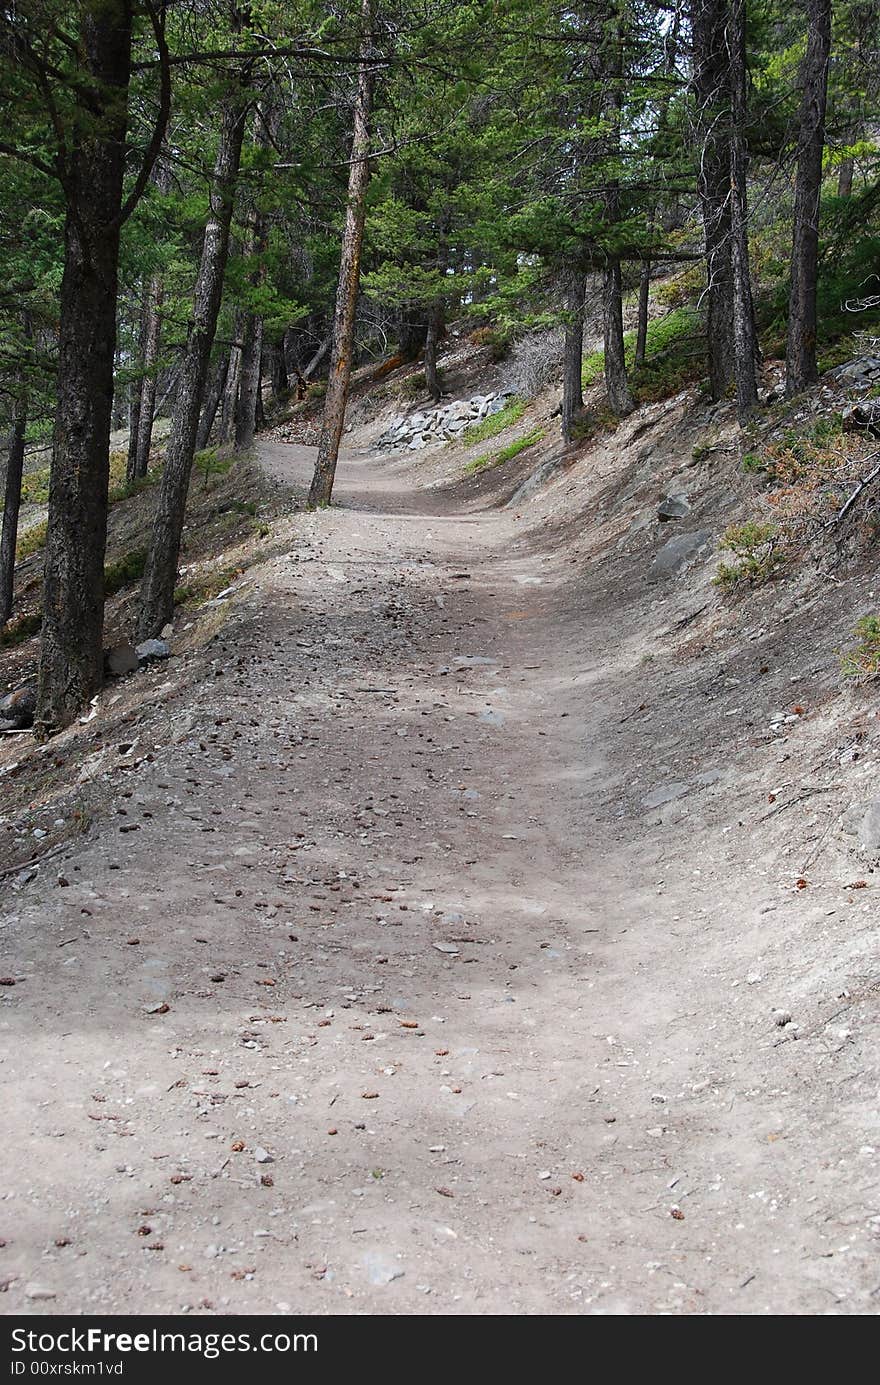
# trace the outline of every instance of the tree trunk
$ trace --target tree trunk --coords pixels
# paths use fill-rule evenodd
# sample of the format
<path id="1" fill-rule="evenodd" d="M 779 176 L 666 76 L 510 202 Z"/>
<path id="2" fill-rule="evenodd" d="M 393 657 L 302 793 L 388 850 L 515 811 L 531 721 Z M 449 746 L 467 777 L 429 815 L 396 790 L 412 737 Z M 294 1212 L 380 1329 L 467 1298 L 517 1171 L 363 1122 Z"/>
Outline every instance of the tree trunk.
<path id="1" fill-rule="evenodd" d="M 584 408 L 582 379 L 583 362 L 584 305 L 586 282 L 584 274 L 574 270 L 569 277 L 566 289 L 566 316 L 563 375 L 563 392 L 561 412 L 562 437 L 565 444 L 569 445 L 573 439 L 573 424 Z"/>
<path id="2" fill-rule="evenodd" d="M 731 91 L 730 176 L 731 236 L 731 262 L 733 282 L 733 332 L 738 418 L 744 423 L 758 402 L 756 364 L 758 353 L 749 262 L 747 178 L 748 158 L 745 133 L 748 110 L 745 33 L 745 0 L 729 0 L 729 18 L 728 39 Z"/>
<path id="3" fill-rule="evenodd" d="M 13 403 L 11 425 L 9 437 L 5 483 L 2 534 L 0 538 L 0 629 L 4 626 L 11 616 L 13 604 L 15 560 L 22 482 L 27 414 L 27 405 L 24 398 L 16 397 Z"/>
<path id="4" fill-rule="evenodd" d="M 430 309 L 424 349 L 424 359 L 426 391 L 435 403 L 439 403 L 442 395 L 442 389 L 440 384 L 437 365 L 438 345 L 443 333 L 444 319 L 444 306 L 442 300 L 438 300 Z"/>
<path id="5" fill-rule="evenodd" d="M 613 258 L 606 266 L 603 279 L 604 363 L 605 381 L 609 404 L 614 414 L 621 419 L 634 411 L 635 405 L 629 384 L 625 359 L 622 305 L 622 279 L 620 262 Z"/>
<path id="6" fill-rule="evenodd" d="M 129 431 L 127 452 L 126 475 L 127 482 L 133 480 L 136 474 L 137 456 L 142 401 L 143 365 L 143 353 L 146 329 L 146 304 L 144 304 L 140 317 L 137 354 L 133 364 L 133 375 L 129 385 Z"/>
<path id="7" fill-rule="evenodd" d="M 792 274 L 789 304 L 786 361 L 786 395 L 791 396 L 819 379 L 816 352 L 817 330 L 817 304 L 816 289 L 818 265 L 819 221 L 831 31 L 831 0 L 807 0 L 806 8 L 808 27 L 807 48 L 801 71 L 802 93 L 799 124 L 792 252 Z"/>
<path id="8" fill-rule="evenodd" d="M 848 157 L 841 162 L 838 172 L 838 180 L 837 195 L 841 198 L 847 198 L 851 196 L 852 192 L 854 177 L 854 158 Z"/>
<path id="9" fill-rule="evenodd" d="M 634 355 L 634 368 L 638 369 L 644 364 L 646 357 L 649 300 L 650 294 L 651 266 L 648 260 L 642 262 L 639 285 L 637 327 Z"/>
<path id="10" fill-rule="evenodd" d="M 73 144 L 65 161 L 64 269 L 60 293 L 57 394 L 44 577 L 44 604 L 36 730 L 43 737 L 70 723 L 101 685 L 105 557 L 119 247 L 132 39 L 131 0 L 88 0 L 80 14 L 80 46 L 89 81 L 88 101 L 71 122 Z"/>
<path id="11" fill-rule="evenodd" d="M 158 383 L 158 365 L 161 337 L 161 309 L 164 297 L 164 286 L 160 276 L 154 275 L 149 286 L 144 335 L 143 372 L 139 426 L 134 471 L 134 478 L 144 477 L 148 470 Z"/>
<path id="12" fill-rule="evenodd" d="M 333 339 L 332 332 L 325 337 L 312 357 L 302 372 L 302 376 L 305 381 L 309 380 L 321 364 L 330 350 Z"/>
<path id="13" fill-rule="evenodd" d="M 731 325 L 734 309 L 734 293 L 731 249 L 730 168 L 728 104 L 728 62 L 726 24 L 726 0 L 692 0 L 693 70 L 692 83 L 698 109 L 698 137 L 700 144 L 698 191 L 704 231 L 708 289 L 707 338 L 710 389 L 713 400 L 723 398 L 734 378 L 735 368 Z"/>
<path id="14" fill-rule="evenodd" d="M 233 90 L 224 102 L 220 120 L 220 134 L 211 192 L 210 208 L 195 291 L 193 313 L 182 364 L 181 375 L 156 508 L 153 535 L 142 582 L 138 632 L 141 639 L 155 636 L 173 615 L 177 567 L 184 523 L 187 494 L 195 449 L 200 413 L 222 294 L 224 273 L 228 256 L 231 221 L 247 111 L 238 90 Z"/>
<path id="15" fill-rule="evenodd" d="M 197 433 L 196 451 L 200 451 L 207 447 L 218 409 L 224 393 L 230 358 L 230 352 L 223 352 L 218 362 L 206 393 Z"/>
<path id="16" fill-rule="evenodd" d="M 348 197 L 335 310 L 332 354 L 317 459 L 307 502 L 311 508 L 330 503 L 344 421 L 352 363 L 355 319 L 366 207 L 366 195 L 370 174 L 369 154 L 371 113 L 374 76 L 371 60 L 373 0 L 362 0 L 363 33 L 361 43 L 348 190 Z"/>
<path id="17" fill-rule="evenodd" d="M 231 441 L 234 435 L 234 431 L 240 381 L 246 322 L 246 315 L 242 309 L 235 309 L 233 323 L 233 341 L 229 354 L 228 366 L 222 399 L 220 423 L 218 430 L 218 442 L 223 445 Z"/>
<path id="18" fill-rule="evenodd" d="M 263 320 L 253 314 L 248 314 L 245 327 L 245 334 L 241 357 L 241 370 L 235 419 L 235 450 L 246 449 L 252 445 L 257 425 L 258 405 L 260 399 Z"/>
<path id="19" fill-rule="evenodd" d="M 286 398 L 288 387 L 288 376 L 283 346 L 267 342 L 264 335 L 263 351 L 264 361 L 263 371 L 269 377 L 272 399 L 277 403 Z"/>

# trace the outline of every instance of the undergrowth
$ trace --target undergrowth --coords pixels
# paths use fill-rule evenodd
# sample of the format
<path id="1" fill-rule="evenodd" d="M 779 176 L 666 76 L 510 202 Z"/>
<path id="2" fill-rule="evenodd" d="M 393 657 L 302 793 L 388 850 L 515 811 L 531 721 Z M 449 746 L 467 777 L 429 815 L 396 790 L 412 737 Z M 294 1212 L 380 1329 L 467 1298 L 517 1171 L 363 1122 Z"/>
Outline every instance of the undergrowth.
<path id="1" fill-rule="evenodd" d="M 645 363 L 636 370 L 634 366 L 636 331 L 628 331 L 624 336 L 625 356 L 633 394 L 637 403 L 653 402 L 671 396 L 688 384 L 700 378 L 705 372 L 705 351 L 702 343 L 703 323 L 699 310 L 688 303 L 648 322 Z M 582 370 L 582 384 L 586 387 L 600 381 L 604 371 L 604 349 L 600 348 L 585 357 Z"/>
<path id="2" fill-rule="evenodd" d="M 856 625 L 854 634 L 858 642 L 854 648 L 843 652 L 840 656 L 841 673 L 845 678 L 858 684 L 874 680 L 880 675 L 880 616 L 870 615 L 861 618 Z"/>
<path id="3" fill-rule="evenodd" d="M 465 429 L 462 434 L 462 441 L 467 446 L 477 444 L 495 436 L 519 421 L 525 410 L 525 402 L 514 396 L 502 409 Z"/>
<path id="4" fill-rule="evenodd" d="M 543 428 L 536 428 L 531 432 L 512 442 L 496 453 L 485 453 L 472 460 L 464 467 L 463 475 L 469 476 L 503 464 L 519 455 L 524 451 L 538 444 L 546 436 Z"/>

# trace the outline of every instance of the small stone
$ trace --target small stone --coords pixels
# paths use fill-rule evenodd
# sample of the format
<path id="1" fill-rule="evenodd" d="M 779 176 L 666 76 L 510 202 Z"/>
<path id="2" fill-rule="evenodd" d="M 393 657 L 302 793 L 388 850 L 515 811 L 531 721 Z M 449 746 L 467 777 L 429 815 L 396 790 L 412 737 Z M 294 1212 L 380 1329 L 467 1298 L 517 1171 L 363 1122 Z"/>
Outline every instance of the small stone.
<path id="1" fill-rule="evenodd" d="M 274 1162 L 274 1157 L 264 1147 L 256 1146 L 254 1152 L 254 1158 L 257 1163 L 264 1164 Z"/>
<path id="2" fill-rule="evenodd" d="M 139 666 L 139 660 L 135 648 L 129 644 L 121 644 L 110 648 L 104 651 L 104 662 L 105 672 L 108 676 L 121 677 L 136 670 Z"/>
<path id="3" fill-rule="evenodd" d="M 5 730 L 24 729 L 30 727 L 33 723 L 36 706 L 36 689 L 28 684 L 15 689 L 0 699 L 0 723 Z"/>
<path id="4" fill-rule="evenodd" d="M 771 1011 L 771 1016 L 776 1026 L 781 1028 L 789 1024 L 792 1019 L 791 1013 L 784 1009 L 776 1008 Z"/>
<path id="5" fill-rule="evenodd" d="M 455 956 L 459 955 L 460 949 L 453 944 L 447 943 L 441 943 L 436 942 L 431 945 L 444 955 Z"/>
<path id="6" fill-rule="evenodd" d="M 29 1300 L 36 1301 L 46 1301 L 55 1299 L 56 1295 L 55 1291 L 45 1286 L 35 1283 L 30 1283 L 25 1288 L 25 1295 Z"/>
<path id="7" fill-rule="evenodd" d="M 686 496 L 682 494 L 673 494 L 664 498 L 658 507 L 657 514 L 658 519 L 663 522 L 684 518 L 690 512 L 690 505 Z"/>

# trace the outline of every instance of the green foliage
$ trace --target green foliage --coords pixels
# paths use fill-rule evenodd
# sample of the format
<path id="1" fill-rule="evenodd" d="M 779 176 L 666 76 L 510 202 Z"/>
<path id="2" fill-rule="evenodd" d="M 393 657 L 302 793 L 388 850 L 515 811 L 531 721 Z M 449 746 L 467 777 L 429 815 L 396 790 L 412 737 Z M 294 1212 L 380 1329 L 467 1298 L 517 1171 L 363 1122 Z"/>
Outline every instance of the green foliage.
<path id="1" fill-rule="evenodd" d="M 631 330 L 624 335 L 625 355 L 634 395 L 638 402 L 647 402 L 669 397 L 703 374 L 705 355 L 701 342 L 702 318 L 697 308 L 682 306 L 648 322 L 645 363 L 637 371 L 634 367 L 636 332 Z M 584 357 L 582 371 L 583 385 L 587 387 L 599 381 L 604 374 L 604 349 L 600 348 Z"/>
<path id="2" fill-rule="evenodd" d="M 146 552 L 140 548 L 128 552 L 105 566 L 104 575 L 105 596 L 109 597 L 116 594 L 125 587 L 137 581 L 142 577 L 146 562 Z"/>
<path id="3" fill-rule="evenodd" d="M 524 451 L 536 445 L 544 439 L 545 431 L 541 428 L 537 428 L 520 438 L 515 440 L 496 453 L 485 453 L 470 461 L 463 469 L 463 476 L 471 476 L 501 465 L 519 455 Z"/>
<path id="4" fill-rule="evenodd" d="M 195 454 L 193 466 L 195 470 L 203 475 L 205 488 L 209 487 L 211 477 L 227 475 L 237 460 L 233 453 L 219 453 L 217 447 L 209 447 Z"/>
<path id="5" fill-rule="evenodd" d="M 776 525 L 753 520 L 728 526 L 719 547 L 731 553 L 733 562 L 720 562 L 713 582 L 722 587 L 734 587 L 741 584 L 756 586 L 761 585 L 775 575 L 785 560 L 780 546 Z"/>
<path id="6" fill-rule="evenodd" d="M 880 616 L 870 615 L 861 618 L 857 623 L 854 632 L 857 642 L 854 648 L 843 652 L 840 656 L 840 666 L 843 677 L 858 684 L 873 680 L 880 676 Z"/>
<path id="7" fill-rule="evenodd" d="M 523 416 L 526 402 L 514 396 L 501 410 L 466 428 L 462 434 L 462 442 L 467 446 L 478 444 L 499 434 L 517 422 Z"/>
<path id="8" fill-rule="evenodd" d="M 18 536 L 16 548 L 16 558 L 21 560 L 37 552 L 45 546 L 48 528 L 48 522 L 44 521 L 30 527 Z"/>
<path id="9" fill-rule="evenodd" d="M 23 504 L 31 504 L 40 506 L 48 504 L 49 491 L 50 469 L 49 466 L 25 474 L 22 478 L 21 499 Z"/>

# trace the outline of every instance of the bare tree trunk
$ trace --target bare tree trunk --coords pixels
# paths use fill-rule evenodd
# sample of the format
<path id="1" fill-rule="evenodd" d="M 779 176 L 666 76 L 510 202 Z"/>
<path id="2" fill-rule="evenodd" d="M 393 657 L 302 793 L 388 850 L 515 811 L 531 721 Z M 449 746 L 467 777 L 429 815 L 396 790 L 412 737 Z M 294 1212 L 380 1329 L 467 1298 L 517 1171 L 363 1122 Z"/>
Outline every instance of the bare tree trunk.
<path id="1" fill-rule="evenodd" d="M 651 270 L 650 261 L 642 261 L 639 285 L 637 325 L 633 367 L 637 369 L 645 363 L 647 340 L 649 300 L 650 294 Z"/>
<path id="2" fill-rule="evenodd" d="M 269 377 L 272 399 L 276 402 L 280 402 L 286 397 L 288 388 L 288 375 L 283 346 L 266 341 L 264 333 L 263 352 L 263 373 Z"/>
<path id="3" fill-rule="evenodd" d="M 184 523 L 186 504 L 200 414 L 222 294 L 223 280 L 228 254 L 231 221 L 247 111 L 237 88 L 228 95 L 221 112 L 219 141 L 211 192 L 211 202 L 194 298 L 193 314 L 182 364 L 181 377 L 157 502 L 152 540 L 142 581 L 138 630 L 141 639 L 156 635 L 173 615 L 177 567 Z"/>
<path id="4" fill-rule="evenodd" d="M 728 103 L 728 57 L 726 39 L 726 0 L 691 0 L 693 52 L 692 84 L 698 108 L 698 135 L 700 146 L 698 189 L 704 232 L 708 286 L 707 341 L 710 387 L 713 400 L 722 398 L 733 381 L 735 370 L 733 340 L 730 328 L 734 309 L 734 292 L 731 248 L 730 169 Z"/>
<path id="5" fill-rule="evenodd" d="M 612 259 L 606 266 L 603 279 L 604 358 L 605 382 L 610 406 L 616 417 L 624 417 L 633 412 L 635 405 L 629 384 L 626 366 L 622 309 L 622 279 L 620 261 Z"/>
<path id="6" fill-rule="evenodd" d="M 819 217 L 831 33 L 831 0 L 807 0 L 806 9 L 808 27 L 807 48 L 801 71 L 802 92 L 799 125 L 792 252 L 792 276 L 789 303 L 786 361 L 786 394 L 791 396 L 819 379 L 816 352 L 817 330 L 817 305 L 816 290 L 818 266 Z"/>
<path id="7" fill-rule="evenodd" d="M 27 416 L 27 404 L 25 398 L 17 396 L 13 402 L 11 424 L 8 445 L 2 529 L 0 540 L 0 629 L 10 619 L 13 606 L 15 560 L 22 482 Z"/>
<path id="8" fill-rule="evenodd" d="M 430 309 L 424 352 L 426 391 L 435 403 L 439 403 L 442 394 L 437 365 L 438 346 L 443 332 L 444 322 L 444 306 L 442 300 L 438 300 Z"/>
<path id="9" fill-rule="evenodd" d="M 43 616 L 36 729 L 44 737 L 70 723 L 101 685 L 105 558 L 119 250 L 132 40 L 131 0 L 109 0 L 81 7 L 80 46 L 90 93 L 70 123 L 73 143 L 65 161 L 64 269 L 60 293 L 57 394 L 44 575 Z"/>
<path id="10" fill-rule="evenodd" d="M 143 365 L 144 374 L 142 384 L 140 414 L 134 472 L 135 478 L 145 476 L 148 469 L 158 382 L 157 374 L 161 336 L 161 310 L 164 297 L 164 286 L 160 276 L 154 275 L 149 285 L 144 336 Z"/>
<path id="11" fill-rule="evenodd" d="M 758 354 L 749 262 L 747 177 L 748 155 L 745 140 L 747 113 L 747 85 L 745 31 L 745 0 L 729 0 L 728 42 L 730 63 L 731 105 L 730 157 L 731 257 L 734 295 L 733 304 L 733 330 L 738 418 L 743 423 L 756 405 L 758 397 L 756 373 Z"/>
<path id="12" fill-rule="evenodd" d="M 129 431 L 127 452 L 126 475 L 127 482 L 133 480 L 136 474 L 137 454 L 142 402 L 142 388 L 143 352 L 146 328 L 146 304 L 144 304 L 140 316 L 137 354 L 133 364 L 133 375 L 129 384 Z"/>
<path id="13" fill-rule="evenodd" d="M 343 427 L 351 372 L 356 307 L 359 287 L 361 255 L 366 207 L 366 194 L 370 176 L 369 147 L 374 74 L 371 62 L 373 0 L 362 0 L 363 26 L 355 107 L 347 207 L 335 310 L 332 355 L 316 463 L 308 498 L 310 508 L 330 503 Z"/>
<path id="14" fill-rule="evenodd" d="M 573 440 L 574 424 L 584 407 L 582 378 L 583 368 L 583 339 L 584 325 L 585 275 L 579 271 L 572 271 L 568 278 L 566 289 L 566 316 L 563 369 L 563 391 L 561 413 L 562 438 L 568 446 Z"/>
<path id="15" fill-rule="evenodd" d="M 841 162 L 838 172 L 838 180 L 837 195 L 841 198 L 847 198 L 851 196 L 852 192 L 854 177 L 854 158 L 848 157 Z"/>
<path id="16" fill-rule="evenodd" d="M 302 376 L 304 380 L 308 381 L 319 367 L 329 352 L 333 341 L 333 336 L 331 332 L 325 337 L 316 351 L 302 372 Z"/>
<path id="17" fill-rule="evenodd" d="M 197 433 L 196 451 L 200 451 L 207 447 L 218 409 L 223 398 L 231 353 L 224 351 L 217 364 L 209 386 L 207 390 Z"/>
<path id="18" fill-rule="evenodd" d="M 250 447 L 253 442 L 256 429 L 261 380 L 261 361 L 263 326 L 262 319 L 253 314 L 248 314 L 245 326 L 244 342 L 241 355 L 241 369 L 235 420 L 235 449 L 240 450 Z"/>
<path id="19" fill-rule="evenodd" d="M 218 440 L 221 445 L 230 442 L 234 435 L 235 417 L 238 399 L 246 322 L 246 316 L 243 309 L 235 309 L 233 324 L 233 342 L 229 353 L 228 366 L 222 399 L 220 423 L 218 430 Z"/>

